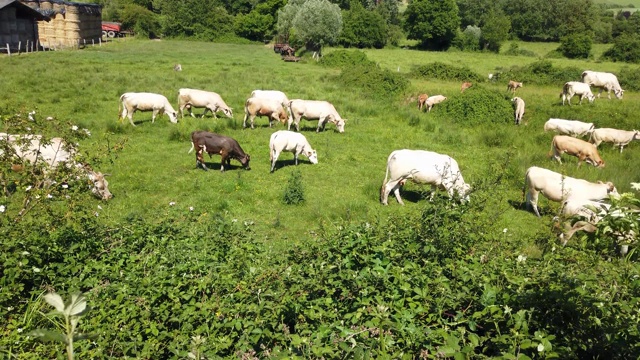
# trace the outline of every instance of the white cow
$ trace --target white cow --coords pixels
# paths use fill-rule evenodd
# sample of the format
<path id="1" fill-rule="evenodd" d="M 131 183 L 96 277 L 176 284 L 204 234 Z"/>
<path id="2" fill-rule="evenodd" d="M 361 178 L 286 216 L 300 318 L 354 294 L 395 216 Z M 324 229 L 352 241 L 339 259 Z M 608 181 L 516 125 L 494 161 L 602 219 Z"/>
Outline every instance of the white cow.
<path id="1" fill-rule="evenodd" d="M 621 153 L 624 147 L 634 140 L 640 140 L 640 131 L 635 130 L 631 131 L 620 130 L 616 129 L 608 128 L 601 128 L 593 130 L 589 141 L 597 147 L 603 142 L 608 142 L 614 144 L 614 149 L 617 145 L 619 148 Z"/>
<path id="2" fill-rule="evenodd" d="M 287 97 L 284 92 L 276 90 L 254 90 L 249 97 L 258 98 L 263 98 L 270 99 L 276 101 L 284 106 L 282 107 L 288 108 L 289 99 Z"/>
<path id="3" fill-rule="evenodd" d="M 603 213 L 607 212 L 612 205 L 599 201 L 595 201 L 578 197 L 569 197 L 563 202 L 561 210 L 562 215 L 566 218 L 577 216 L 581 217 L 594 224 L 601 220 Z"/>
<path id="4" fill-rule="evenodd" d="M 587 83 L 571 81 L 564 84 L 563 89 L 561 94 L 562 100 L 562 104 L 564 105 L 566 99 L 571 107 L 571 98 L 575 95 L 580 95 L 579 105 L 582 101 L 585 97 L 591 102 L 595 101 L 595 97 L 591 91 L 590 87 Z"/>
<path id="5" fill-rule="evenodd" d="M 91 189 L 93 194 L 100 199 L 107 200 L 111 199 L 112 195 L 108 188 L 108 182 L 105 178 L 105 174 L 93 171 L 89 166 L 76 162 L 74 158 L 76 151 L 71 147 L 65 143 L 63 139 L 58 137 L 45 141 L 41 135 L 16 135 L 0 133 L 0 156 L 4 153 L 3 148 L 10 148 L 12 152 L 11 157 L 21 162 L 28 162 L 36 165 L 40 163 L 45 164 L 45 168 L 53 169 L 57 167 L 61 164 L 74 168 L 85 175 L 93 184 Z"/>
<path id="6" fill-rule="evenodd" d="M 248 98 L 245 103 L 245 115 L 243 121 L 243 128 L 246 128 L 248 118 L 250 120 L 250 124 L 252 129 L 254 128 L 254 120 L 256 116 L 262 117 L 267 116 L 269 120 L 269 127 L 272 127 L 272 122 L 282 121 L 283 126 L 288 118 L 284 107 L 279 102 L 272 99 L 264 98 Z"/>
<path id="7" fill-rule="evenodd" d="M 307 120 L 318 120 L 317 132 L 324 129 L 327 122 L 331 122 L 335 124 L 339 132 L 343 134 L 346 119 L 341 118 L 334 106 L 334 105 L 327 101 L 305 100 L 297 99 L 289 101 L 290 116 L 288 122 L 288 130 L 292 129 L 290 124 L 294 123 L 297 131 L 299 131 L 299 123 L 301 118 L 305 118 Z"/>
<path id="8" fill-rule="evenodd" d="M 434 95 L 426 99 L 425 104 L 427 108 L 427 112 L 430 112 L 432 107 L 436 104 L 438 104 L 446 100 L 448 98 L 442 95 Z"/>
<path id="9" fill-rule="evenodd" d="M 400 188 L 405 184 L 407 180 L 411 180 L 415 183 L 420 184 L 430 184 L 433 192 L 437 188 L 447 191 L 450 197 L 456 195 L 463 202 L 469 201 L 470 184 L 465 183 L 461 173 L 457 162 L 450 156 L 428 151 L 403 149 L 393 151 L 388 158 L 385 178 L 381 190 L 381 203 L 387 206 L 389 193 L 393 191 L 398 202 L 403 205 L 404 204 L 400 196 Z M 432 191 L 431 198 L 435 195 Z"/>
<path id="10" fill-rule="evenodd" d="M 581 121 L 550 118 L 544 125 L 544 131 L 554 131 L 562 135 L 567 135 L 577 137 L 581 137 L 590 134 L 594 129 L 594 123 L 586 123 Z"/>
<path id="11" fill-rule="evenodd" d="M 295 165 L 298 165 L 298 156 L 301 154 L 306 156 L 312 164 L 318 164 L 317 152 L 311 146 L 304 135 L 299 133 L 284 130 L 280 130 L 273 133 L 270 138 L 269 148 L 270 150 L 271 172 L 273 172 L 280 153 L 284 151 L 291 152 L 294 154 Z"/>
<path id="12" fill-rule="evenodd" d="M 527 169 L 525 176 L 525 184 L 523 190 L 523 195 L 526 190 L 526 206 L 528 210 L 532 206 L 536 215 L 540 217 L 537 204 L 539 193 L 541 193 L 550 200 L 556 202 L 561 202 L 571 198 L 589 200 L 599 200 L 606 199 L 611 195 L 617 196 L 618 192 L 613 183 L 609 182 L 605 183 L 600 182 L 594 183 L 581 179 L 572 178 L 550 170 L 538 167 L 531 167 Z"/>
<path id="13" fill-rule="evenodd" d="M 168 115 L 172 123 L 177 123 L 177 113 L 173 108 L 166 97 L 162 95 L 153 93 L 142 93 L 128 92 L 121 95 L 120 99 L 121 103 L 121 109 L 119 105 L 119 114 L 122 107 L 122 113 L 119 115 L 119 119 L 129 118 L 131 125 L 136 126 L 132 119 L 133 113 L 136 111 L 153 111 L 152 120 L 152 124 L 155 120 L 156 116 L 165 113 Z"/>
<path id="14" fill-rule="evenodd" d="M 624 91 L 620 86 L 617 78 L 615 74 L 604 72 L 598 72 L 586 70 L 581 74 L 582 82 L 590 85 L 594 87 L 599 88 L 598 98 L 599 98 L 603 90 L 607 90 L 608 98 L 611 99 L 610 93 L 613 89 L 614 94 L 618 99 L 622 99 Z"/>
<path id="15" fill-rule="evenodd" d="M 514 103 L 515 111 L 514 110 L 515 115 L 515 125 L 519 125 L 523 117 L 525 110 L 525 104 L 524 100 L 519 97 L 515 97 L 510 100 Z"/>
<path id="16" fill-rule="evenodd" d="M 218 93 L 194 89 L 181 88 L 178 97 L 179 108 L 182 118 L 184 118 L 184 109 L 187 108 L 191 116 L 195 117 L 192 111 L 192 108 L 206 108 L 201 116 L 203 119 L 208 110 L 212 112 L 213 117 L 217 119 L 216 112 L 221 111 L 229 118 L 233 119 L 233 114 L 232 110 L 224 101 Z"/>

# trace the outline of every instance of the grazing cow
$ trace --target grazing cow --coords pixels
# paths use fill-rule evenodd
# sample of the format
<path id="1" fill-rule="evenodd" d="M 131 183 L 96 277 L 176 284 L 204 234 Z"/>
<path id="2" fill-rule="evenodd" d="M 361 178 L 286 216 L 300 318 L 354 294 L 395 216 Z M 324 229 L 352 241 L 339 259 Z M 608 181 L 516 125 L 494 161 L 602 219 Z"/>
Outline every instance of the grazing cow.
<path id="1" fill-rule="evenodd" d="M 203 131 L 195 131 L 191 133 L 192 145 L 188 153 L 190 153 L 196 148 L 196 169 L 200 164 L 204 170 L 208 170 L 203 159 L 203 153 L 207 152 L 211 158 L 212 154 L 221 154 L 221 172 L 225 171 L 225 164 L 230 167 L 230 159 L 235 159 L 239 161 L 246 170 L 251 170 L 249 165 L 250 159 L 249 154 L 246 154 L 235 139 L 214 133 Z"/>
<path id="2" fill-rule="evenodd" d="M 561 213 L 566 218 L 577 216 L 581 217 L 593 224 L 597 223 L 601 218 L 601 213 L 608 211 L 611 205 L 600 201 L 595 201 L 577 196 L 570 196 L 562 204 Z"/>
<path id="3" fill-rule="evenodd" d="M 271 166 L 270 172 L 274 172 L 276 163 L 281 152 L 285 151 L 294 153 L 295 165 L 298 165 L 298 157 L 301 153 L 306 156 L 312 164 L 317 164 L 318 162 L 316 150 L 313 149 L 303 134 L 284 130 L 274 132 L 271 136 L 269 145 Z"/>
<path id="4" fill-rule="evenodd" d="M 467 89 L 471 87 L 472 87 L 473 84 L 470 82 L 463 82 L 461 85 L 461 93 L 465 91 Z"/>
<path id="5" fill-rule="evenodd" d="M 119 105 L 119 119 L 123 119 L 127 116 L 132 126 L 136 126 L 132 119 L 133 113 L 136 111 L 153 111 L 152 119 L 152 123 L 154 123 L 156 116 L 165 113 L 168 115 L 172 123 L 177 123 L 177 113 L 173 108 L 166 97 L 162 95 L 153 93 L 139 93 L 129 92 L 121 95 L 120 99 L 121 107 Z"/>
<path id="6" fill-rule="evenodd" d="M 438 104 L 446 100 L 448 98 L 442 95 L 436 95 L 428 98 L 425 102 L 425 104 L 427 108 L 427 112 L 430 112 L 432 107 L 436 104 Z"/>
<path id="7" fill-rule="evenodd" d="M 520 125 L 520 123 L 524 114 L 525 110 L 525 104 L 524 100 L 519 97 L 515 97 L 510 100 L 513 102 L 515 109 L 515 123 L 516 125 Z"/>
<path id="8" fill-rule="evenodd" d="M 523 83 L 522 82 L 518 82 L 511 80 L 510 80 L 507 87 L 507 91 L 511 91 L 514 95 L 516 91 L 516 89 L 523 87 Z"/>
<path id="9" fill-rule="evenodd" d="M 418 108 L 421 112 L 424 105 L 425 106 L 426 101 L 428 98 L 429 97 L 428 94 L 424 93 L 418 95 Z"/>
<path id="10" fill-rule="evenodd" d="M 182 71 L 182 67 L 181 64 L 175 64 L 173 68 L 175 72 L 176 71 Z"/>
<path id="11" fill-rule="evenodd" d="M 564 83 L 563 89 L 561 94 L 562 100 L 562 104 L 564 104 L 566 99 L 571 107 L 571 98 L 575 95 L 580 95 L 579 105 L 585 97 L 591 102 L 595 101 L 595 97 L 591 91 L 590 86 L 585 83 L 572 81 Z"/>
<path id="12" fill-rule="evenodd" d="M 248 118 L 250 121 L 251 128 L 254 129 L 254 120 L 256 116 L 262 117 L 267 116 L 269 120 L 269 127 L 272 127 L 272 121 L 279 121 L 285 124 L 288 117 L 284 107 L 278 102 L 271 99 L 263 98 L 248 98 L 245 103 L 245 114 L 243 122 L 243 128 L 246 128 Z"/>
<path id="13" fill-rule="evenodd" d="M 568 136 L 562 135 L 555 135 L 552 141 L 552 149 L 553 158 L 557 160 L 561 164 L 561 155 L 566 152 L 570 155 L 578 157 L 578 167 L 584 161 L 596 167 L 605 167 L 605 162 L 601 159 L 596 146 L 583 140 Z"/>
<path id="14" fill-rule="evenodd" d="M 208 110 L 212 112 L 213 117 L 217 119 L 216 112 L 221 111 L 229 118 L 233 119 L 233 114 L 232 110 L 224 101 L 218 93 L 200 90 L 183 88 L 179 90 L 179 94 L 178 98 L 179 108 L 182 118 L 184 118 L 184 109 L 187 108 L 191 116 L 195 118 L 195 116 L 192 111 L 192 108 L 206 108 L 201 116 L 203 119 Z"/>
<path id="15" fill-rule="evenodd" d="M 600 182 L 594 183 L 581 179 L 572 178 L 550 170 L 538 167 L 531 167 L 527 169 L 525 176 L 525 184 L 523 190 L 523 196 L 526 190 L 526 205 L 527 209 L 532 207 L 536 215 L 540 217 L 537 204 L 539 193 L 541 193 L 548 199 L 555 202 L 561 202 L 570 198 L 574 199 L 599 200 L 607 199 L 609 195 L 618 196 L 617 190 L 613 183 L 609 182 L 605 183 Z"/>
<path id="16" fill-rule="evenodd" d="M 613 89 L 615 95 L 618 99 L 622 99 L 624 91 L 620 86 L 617 78 L 614 74 L 605 72 L 598 72 L 586 70 L 582 74 L 582 82 L 590 85 L 594 87 L 599 88 L 598 97 L 599 99 L 603 90 L 607 90 L 608 98 L 611 99 L 610 93 Z"/>
<path id="17" fill-rule="evenodd" d="M 567 135 L 575 137 L 580 137 L 591 134 L 594 129 L 594 124 L 575 120 L 566 120 L 562 119 L 550 118 L 544 125 L 544 131 L 554 131 L 561 135 Z"/>
<path id="18" fill-rule="evenodd" d="M 299 123 L 301 118 L 308 120 L 318 120 L 317 132 L 324 129 L 327 122 L 331 122 L 335 124 L 339 132 L 343 133 L 346 120 L 339 115 L 333 104 L 327 101 L 293 99 L 289 103 L 290 116 L 288 122 L 288 130 L 292 129 L 290 124 L 294 123 L 297 131 L 299 131 Z"/>
<path id="19" fill-rule="evenodd" d="M 4 149 L 10 148 L 12 152 L 11 156 L 22 162 L 28 162 L 34 164 L 43 163 L 47 169 L 54 169 L 61 164 L 68 167 L 77 169 L 81 173 L 85 175 L 92 183 L 91 192 L 97 197 L 104 200 L 108 200 L 113 197 L 108 188 L 108 182 L 105 177 L 107 175 L 92 170 L 88 165 L 79 163 L 74 160 L 76 151 L 71 147 L 61 138 L 53 138 L 48 141 L 44 141 L 42 135 L 12 135 L 0 132 L 0 156 Z"/>
<path id="20" fill-rule="evenodd" d="M 640 140 L 640 131 L 635 130 L 631 131 L 620 130 L 616 129 L 608 128 L 601 128 L 593 130 L 589 141 L 597 147 L 603 142 L 608 142 L 614 144 L 614 149 L 617 145 L 619 148 L 621 153 L 624 147 L 634 140 Z"/>
<path id="21" fill-rule="evenodd" d="M 411 180 L 415 183 L 420 184 L 430 184 L 433 192 L 437 188 L 447 191 L 451 198 L 455 195 L 463 202 L 469 202 L 469 197 L 470 185 L 465 183 L 456 161 L 450 156 L 422 150 L 414 150 L 405 149 L 394 151 L 389 155 L 387 165 L 386 174 L 381 190 L 381 203 L 387 206 L 389 193 L 393 191 L 398 202 L 403 205 L 404 204 L 400 196 L 400 188 L 405 184 L 407 180 Z M 431 198 L 435 195 L 432 191 Z"/>
<path id="22" fill-rule="evenodd" d="M 289 103 L 289 99 L 287 97 L 282 91 L 274 90 L 253 90 L 250 97 L 255 98 L 264 98 L 268 99 L 273 100 L 279 103 L 284 107 L 287 108 Z"/>

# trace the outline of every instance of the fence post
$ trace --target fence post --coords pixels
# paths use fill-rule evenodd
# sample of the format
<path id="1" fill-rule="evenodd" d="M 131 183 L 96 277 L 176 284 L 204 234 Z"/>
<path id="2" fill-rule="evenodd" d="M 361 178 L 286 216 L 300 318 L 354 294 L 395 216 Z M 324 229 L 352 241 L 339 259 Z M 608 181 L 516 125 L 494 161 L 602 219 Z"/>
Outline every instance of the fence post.
<path id="1" fill-rule="evenodd" d="M 10 48 L 8 42 L 6 45 L 8 56 L 11 56 L 11 53 Z"/>
<path id="2" fill-rule="evenodd" d="M 21 41 L 19 41 L 18 48 L 18 52 L 20 55 L 21 51 Z"/>
<path id="3" fill-rule="evenodd" d="M 29 41 L 27 38 L 26 43 L 26 51 L 28 54 L 29 50 Z"/>

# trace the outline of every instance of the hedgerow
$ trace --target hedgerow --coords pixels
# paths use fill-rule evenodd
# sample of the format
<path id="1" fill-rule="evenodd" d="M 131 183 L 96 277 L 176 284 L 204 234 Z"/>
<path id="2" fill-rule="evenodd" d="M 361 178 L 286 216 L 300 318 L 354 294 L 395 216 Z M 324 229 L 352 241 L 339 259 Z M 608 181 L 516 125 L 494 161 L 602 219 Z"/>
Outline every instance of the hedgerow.
<path id="1" fill-rule="evenodd" d="M 525 84 L 548 85 L 552 85 L 563 84 L 568 81 L 580 81 L 582 72 L 586 69 L 581 69 L 574 67 L 554 67 L 552 62 L 548 60 L 541 60 L 524 66 L 515 66 L 501 73 L 500 76 L 503 79 L 517 79 Z"/>
<path id="2" fill-rule="evenodd" d="M 481 86 L 475 85 L 462 94 L 451 96 L 445 101 L 434 108 L 431 113 L 437 118 L 467 125 L 475 125 L 491 123 L 502 124 L 509 123 L 513 123 L 514 110 L 510 99 L 502 92 L 485 88 Z"/>
<path id="3" fill-rule="evenodd" d="M 435 79 L 455 81 L 466 81 L 477 82 L 484 81 L 484 77 L 474 72 L 466 67 L 460 67 L 437 62 L 416 66 L 411 70 L 411 75 L 415 77 L 431 79 Z"/>

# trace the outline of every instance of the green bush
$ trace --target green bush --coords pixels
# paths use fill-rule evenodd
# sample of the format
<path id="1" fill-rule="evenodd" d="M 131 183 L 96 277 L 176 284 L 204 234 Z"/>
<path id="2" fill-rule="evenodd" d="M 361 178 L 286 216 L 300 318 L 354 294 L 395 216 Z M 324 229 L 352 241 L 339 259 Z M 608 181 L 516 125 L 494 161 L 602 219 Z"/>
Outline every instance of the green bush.
<path id="1" fill-rule="evenodd" d="M 363 51 L 353 50 L 337 50 L 324 55 L 321 59 L 319 63 L 324 66 L 330 67 L 341 68 L 348 66 L 359 65 L 366 65 L 375 64 L 374 62 L 368 59 L 366 55 Z"/>
<path id="2" fill-rule="evenodd" d="M 528 84 L 545 85 L 552 85 L 563 84 L 568 81 L 578 81 L 580 80 L 583 69 L 575 67 L 554 67 L 552 62 L 548 60 L 541 60 L 524 66 L 515 66 L 503 72 L 501 75 L 503 79 L 518 79 L 523 82 Z"/>
<path id="3" fill-rule="evenodd" d="M 402 74 L 381 68 L 372 63 L 344 67 L 338 77 L 338 83 L 345 87 L 357 89 L 372 97 L 386 97 L 404 92 L 408 88 L 409 82 Z"/>
<path id="4" fill-rule="evenodd" d="M 640 91 L 640 69 L 636 68 L 632 68 L 628 66 L 623 66 L 617 74 L 618 79 L 623 89 L 627 90 L 636 91 Z"/>
<path id="5" fill-rule="evenodd" d="M 522 49 L 520 49 L 519 44 L 513 41 L 510 45 L 509 49 L 504 52 L 505 55 L 518 56 L 536 57 L 537 55 L 536 53 L 530 50 Z"/>
<path id="6" fill-rule="evenodd" d="M 583 34 L 574 34 L 566 36 L 562 39 L 558 51 L 568 58 L 574 59 L 579 58 L 585 59 L 589 57 L 592 46 L 592 40 L 590 36 Z"/>
<path id="7" fill-rule="evenodd" d="M 602 55 L 603 58 L 607 60 L 624 62 L 635 63 L 640 63 L 640 35 L 632 35 L 624 34 L 615 39 L 613 46 Z"/>
<path id="8" fill-rule="evenodd" d="M 486 89 L 480 86 L 473 86 L 460 95 L 450 97 L 440 105 L 434 115 L 444 121 L 451 121 L 467 125 L 488 124 L 488 123 L 505 124 L 513 122 L 513 110 L 512 105 L 508 98 L 505 98 L 505 93 L 495 90 Z"/>
<path id="9" fill-rule="evenodd" d="M 287 185 L 285 188 L 283 196 L 283 203 L 289 205 L 296 205 L 305 202 L 304 188 L 302 182 L 302 177 L 300 171 L 294 170 L 291 174 L 288 181 Z"/>
<path id="10" fill-rule="evenodd" d="M 411 76 L 422 78 L 455 81 L 463 81 L 480 82 L 485 80 L 484 77 L 474 72 L 467 67 L 460 67 L 446 64 L 439 62 L 435 62 L 426 65 L 422 65 L 414 67 L 411 72 Z"/>
<path id="11" fill-rule="evenodd" d="M 458 32 L 456 37 L 452 42 L 452 46 L 460 50 L 465 51 L 476 51 L 480 50 L 480 43 L 481 31 L 479 27 L 468 25 L 466 29 L 462 32 Z"/>
<path id="12" fill-rule="evenodd" d="M 350 10 L 343 12 L 343 29 L 337 41 L 345 47 L 370 48 L 381 48 L 385 46 L 387 38 L 387 25 L 384 19 L 380 13 L 366 9 L 358 2 L 354 2 Z"/>

